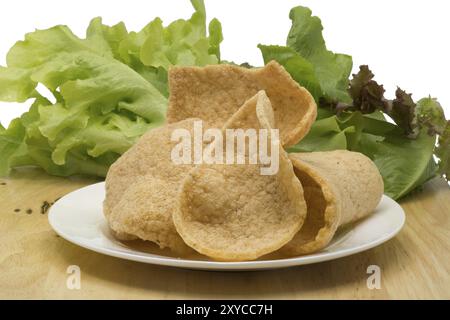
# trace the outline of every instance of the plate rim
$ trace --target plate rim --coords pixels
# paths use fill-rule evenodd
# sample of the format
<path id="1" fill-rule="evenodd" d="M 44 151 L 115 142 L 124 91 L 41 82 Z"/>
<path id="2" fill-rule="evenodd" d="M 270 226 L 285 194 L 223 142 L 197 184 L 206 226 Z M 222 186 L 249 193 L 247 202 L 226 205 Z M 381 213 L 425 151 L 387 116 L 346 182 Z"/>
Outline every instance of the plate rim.
<path id="1" fill-rule="evenodd" d="M 48 215 L 48 221 L 52 229 L 60 236 L 64 239 L 83 248 L 105 255 L 138 262 L 156 265 L 199 270 L 222 271 L 230 271 L 259 270 L 285 268 L 329 261 L 359 253 L 373 248 L 393 238 L 401 231 L 405 224 L 406 220 L 406 216 L 402 207 L 395 200 L 384 194 L 381 201 L 387 201 L 392 205 L 396 207 L 398 212 L 401 216 L 401 223 L 391 232 L 373 241 L 364 244 L 349 248 L 342 249 L 335 252 L 324 252 L 320 251 L 313 254 L 296 257 L 271 260 L 263 260 L 232 262 L 212 261 L 196 260 L 162 256 L 141 252 L 141 254 L 135 254 L 130 252 L 120 251 L 84 242 L 68 234 L 61 230 L 56 226 L 55 213 L 58 207 L 58 202 L 61 204 L 65 199 L 71 196 L 75 193 L 83 191 L 86 189 L 104 187 L 105 181 L 85 186 L 75 190 L 61 197 L 50 209 Z"/>

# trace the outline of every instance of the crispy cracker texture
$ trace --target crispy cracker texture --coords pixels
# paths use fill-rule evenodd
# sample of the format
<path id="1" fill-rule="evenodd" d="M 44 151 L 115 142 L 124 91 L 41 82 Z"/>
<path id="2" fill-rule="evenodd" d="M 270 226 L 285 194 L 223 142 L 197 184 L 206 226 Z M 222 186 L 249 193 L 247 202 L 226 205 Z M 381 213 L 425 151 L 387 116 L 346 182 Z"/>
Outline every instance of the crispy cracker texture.
<path id="1" fill-rule="evenodd" d="M 264 67 L 251 69 L 226 64 L 201 67 L 172 67 L 169 71 L 169 86 L 170 90 L 169 105 L 167 115 L 167 122 L 172 123 L 188 118 L 197 117 L 203 120 L 208 127 L 221 128 L 236 111 L 251 97 L 261 90 L 265 90 L 272 104 L 275 120 L 274 127 L 279 128 L 282 143 L 285 147 L 294 145 L 306 135 L 316 118 L 317 112 L 317 107 L 313 98 L 309 92 L 292 79 L 290 75 L 279 63 L 272 61 Z"/>
<path id="2" fill-rule="evenodd" d="M 301 227 L 306 216 L 306 204 L 304 200 L 302 187 L 285 152 L 277 139 L 276 146 L 279 150 L 279 172 L 273 175 L 260 175 L 260 164 L 232 165 L 201 165 L 191 170 L 185 179 L 178 200 L 178 204 L 173 214 L 173 219 L 177 230 L 185 242 L 197 251 L 215 260 L 232 261 L 254 260 L 263 255 L 275 251 L 291 240 Z M 269 129 L 274 123 L 270 102 L 264 91 L 259 91 L 256 96 L 247 101 L 223 129 L 238 127 L 251 127 Z"/>
<path id="3" fill-rule="evenodd" d="M 192 134 L 194 121 L 199 119 L 189 119 L 154 129 L 145 134 L 139 141 L 112 165 L 107 175 L 105 184 L 106 188 L 106 195 L 103 208 L 104 214 L 117 238 L 124 240 L 130 240 L 138 238 L 154 242 L 163 247 L 168 247 L 176 252 L 184 252 L 186 248 L 181 239 L 176 233 L 171 216 L 176 197 L 182 180 L 193 166 L 188 164 L 184 165 L 174 164 L 171 159 L 171 153 L 176 141 L 171 141 L 171 134 L 176 129 L 186 129 Z M 160 232 L 155 231 L 160 228 Z"/>
<path id="4" fill-rule="evenodd" d="M 294 166 L 296 174 L 305 189 L 305 198 L 308 209 L 306 220 L 302 228 L 290 242 L 282 248 L 281 252 L 293 256 L 311 253 L 324 248 L 332 239 L 338 227 L 358 220 L 372 213 L 381 199 L 384 189 L 383 181 L 377 168 L 371 160 L 360 153 L 343 150 L 334 151 L 290 154 L 290 158 Z"/>
<path id="5" fill-rule="evenodd" d="M 191 251 L 178 234 L 172 220 L 172 213 L 174 209 L 174 200 L 177 196 L 179 186 L 179 182 L 170 182 L 150 176 L 144 176 L 127 188 L 118 204 L 114 208 L 109 216 L 110 226 L 112 230 L 119 234 L 127 234 L 132 235 L 140 239 L 150 241 L 159 245 L 161 249 L 168 248 L 179 254 L 185 254 Z"/>
<path id="6" fill-rule="evenodd" d="M 104 213 L 107 217 L 112 209 L 120 200 L 127 188 L 134 183 L 137 178 L 149 175 L 170 181 L 180 181 L 192 167 L 191 165 L 182 165 L 174 164 L 171 159 L 171 154 L 173 147 L 178 143 L 175 141 L 171 141 L 172 132 L 176 129 L 186 129 L 193 135 L 193 124 L 197 119 L 188 119 L 180 122 L 153 129 L 142 136 L 135 145 L 122 155 L 110 168 L 107 174 L 105 183 L 106 187 L 106 197 L 104 203 Z"/>

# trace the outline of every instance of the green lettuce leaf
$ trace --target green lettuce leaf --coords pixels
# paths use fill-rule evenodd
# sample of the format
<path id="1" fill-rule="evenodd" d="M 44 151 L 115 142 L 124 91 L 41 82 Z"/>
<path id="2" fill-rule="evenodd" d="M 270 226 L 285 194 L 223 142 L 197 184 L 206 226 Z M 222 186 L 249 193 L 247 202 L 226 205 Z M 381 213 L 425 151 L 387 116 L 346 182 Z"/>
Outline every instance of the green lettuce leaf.
<path id="1" fill-rule="evenodd" d="M 140 59 L 145 66 L 160 67 L 167 69 L 172 65 L 189 66 L 196 65 L 201 66 L 219 63 L 220 56 L 219 45 L 222 40 L 222 34 L 220 22 L 216 19 L 212 20 L 209 26 L 210 37 L 206 36 L 206 16 L 205 7 L 203 1 L 197 0 L 191 0 L 196 11 L 189 20 L 176 20 L 166 27 L 164 27 L 160 19 L 156 19 L 146 27 L 146 38 L 140 49 Z"/>
<path id="2" fill-rule="evenodd" d="M 282 46 L 268 46 L 259 44 L 258 47 L 261 50 L 265 64 L 269 63 L 270 61 L 275 60 L 284 66 L 285 69 L 289 72 L 293 79 L 297 81 L 300 85 L 306 88 L 312 95 L 317 102 L 323 94 L 322 89 L 315 73 L 314 66 L 308 61 L 291 48 Z"/>
<path id="3" fill-rule="evenodd" d="M 318 103 L 318 116 L 310 131 L 303 140 L 288 150 L 290 152 L 306 152 L 345 149 L 360 152 L 371 158 L 377 166 L 385 182 L 385 193 L 397 200 L 418 188 L 439 172 L 448 179 L 450 163 L 450 130 L 442 109 L 436 99 L 429 98 L 421 99 L 417 103 L 412 99 L 412 95 L 397 87 L 394 100 L 385 99 L 383 86 L 374 80 L 374 75 L 367 65 L 362 65 L 357 73 L 348 81 L 353 61 L 350 56 L 333 53 L 327 49 L 322 33 L 322 25 L 320 19 L 313 16 L 307 7 L 294 7 L 289 14 L 292 24 L 286 46 L 259 45 L 265 64 L 274 59 L 282 64 L 295 80 L 310 91 Z M 440 158 L 438 164 L 434 157 Z"/>
<path id="4" fill-rule="evenodd" d="M 10 124 L 8 130 L 6 130 L 2 127 L 0 130 L 0 173 L 4 173 L 8 172 L 10 167 L 17 161 L 17 159 L 26 154 L 26 146 L 24 142 L 25 134 L 25 129 L 20 120 L 21 119 L 14 119 Z"/>
<path id="5" fill-rule="evenodd" d="M 364 114 L 356 110 L 355 112 L 346 112 L 318 120 L 314 123 L 310 132 L 299 144 L 289 149 L 288 152 L 300 152 L 323 151 L 345 149 L 362 153 L 372 159 L 377 166 L 383 178 L 385 186 L 385 194 L 395 199 L 401 198 L 430 179 L 436 176 L 438 168 L 433 158 L 436 136 L 430 136 L 423 128 L 415 140 L 411 139 L 404 135 L 402 129 L 395 124 L 386 121 L 383 117 L 381 112 L 370 114 Z M 448 152 L 442 157 L 448 161 Z M 442 167 L 449 164 L 444 161 Z"/>
<path id="6" fill-rule="evenodd" d="M 438 145 L 436 149 L 436 154 L 439 159 L 439 172 L 444 175 L 447 181 L 450 181 L 450 120 L 447 120 L 445 128 L 439 136 Z"/>
<path id="7" fill-rule="evenodd" d="M 288 149 L 288 152 L 306 152 L 319 151 L 344 150 L 348 148 L 346 134 L 349 133 L 354 132 L 355 128 L 351 126 L 341 129 L 338 120 L 334 115 L 330 117 L 318 120 L 314 123 L 308 135 L 298 144 Z"/>
<path id="8" fill-rule="evenodd" d="M 130 32 L 126 38 L 121 41 L 118 47 L 119 54 L 117 58 L 132 68 L 153 85 L 166 97 L 168 97 L 167 74 L 168 68 L 172 65 L 194 65 L 203 66 L 209 64 L 216 64 L 220 62 L 220 44 L 223 40 L 221 24 L 217 19 L 212 19 L 208 26 L 209 36 L 206 35 L 206 15 L 203 0 L 191 0 L 195 12 L 189 20 L 178 19 L 164 28 L 162 20 L 157 17 L 138 32 Z"/>
<path id="9" fill-rule="evenodd" d="M 377 136 L 366 133 L 362 133 L 359 147 L 354 151 L 359 151 L 369 156 L 377 166 L 383 178 L 385 186 L 385 194 L 395 199 L 401 198 L 427 181 L 436 176 L 437 170 L 437 166 L 433 159 L 433 153 L 435 145 L 435 137 L 429 136 L 426 132 L 422 131 L 414 141 L 398 134 L 400 132 L 394 132 L 399 128 L 393 128 L 393 131 L 388 134 L 384 137 Z"/>
<path id="10" fill-rule="evenodd" d="M 30 71 L 17 68 L 6 68 L 0 66 L 0 100 L 8 102 L 24 102 L 31 96 L 34 91 L 36 84 L 30 81 L 29 82 Z"/>
<path id="11" fill-rule="evenodd" d="M 289 16 L 292 21 L 291 29 L 288 35 L 287 46 L 291 47 L 303 57 L 309 61 L 314 65 L 316 74 L 322 87 L 325 97 L 331 100 L 344 102 L 350 100 L 347 92 L 348 80 L 352 67 L 352 58 L 344 54 L 335 54 L 327 49 L 322 33 L 323 28 L 320 19 L 314 16 L 309 8 L 299 6 L 292 9 Z"/>
<path id="12" fill-rule="evenodd" d="M 94 18 L 89 25 L 84 39 L 78 37 L 66 26 L 57 26 L 44 30 L 37 30 L 25 36 L 25 40 L 17 42 L 9 51 L 7 57 L 7 67 L 0 67 L 0 100 L 23 102 L 29 100 L 33 101 L 29 111 L 13 121 L 7 129 L 0 127 L 0 175 L 5 175 L 14 167 L 26 165 L 39 166 L 51 174 L 64 176 L 78 174 L 105 176 L 109 166 L 147 131 L 164 123 L 168 96 L 167 72 L 170 65 L 206 65 L 220 62 L 221 24 L 215 18 L 209 25 L 209 37 L 207 31 L 205 8 L 202 0 L 192 0 L 195 12 L 189 20 L 178 20 L 164 27 L 158 17 L 138 32 L 128 32 L 123 22 L 110 27 L 103 24 L 101 18 Z M 45 86 L 53 97 L 50 102 L 35 90 L 38 84 Z"/>
<path id="13" fill-rule="evenodd" d="M 285 67 L 298 82 L 312 92 L 317 102 L 321 97 L 329 101 L 352 102 L 347 91 L 348 85 L 348 80 L 352 67 L 352 58 L 347 55 L 334 53 L 328 50 L 325 44 L 322 34 L 323 27 L 319 18 L 312 15 L 311 9 L 299 6 L 292 9 L 289 16 L 292 21 L 292 25 L 287 40 L 287 47 L 271 46 L 258 45 L 262 52 L 265 63 L 271 60 L 276 60 Z"/>
<path id="14" fill-rule="evenodd" d="M 120 22 L 113 26 L 108 26 L 103 24 L 101 16 L 96 18 L 92 19 L 87 29 L 86 34 L 86 39 L 93 43 L 96 47 L 103 48 L 99 50 L 106 52 L 110 52 L 115 59 L 120 60 L 120 47 L 121 43 L 127 39 L 129 35 L 126 27 L 124 23 Z"/>
<path id="15" fill-rule="evenodd" d="M 340 120 L 341 127 L 352 126 L 358 128 L 353 135 L 349 134 L 349 150 L 360 152 L 371 158 L 377 166 L 383 178 L 385 185 L 385 194 L 395 199 L 401 198 L 430 179 L 436 176 L 437 171 L 437 167 L 433 157 L 436 139 L 435 135 L 429 136 L 425 130 L 420 131 L 415 139 L 411 139 L 405 135 L 402 128 L 395 124 L 369 116 L 363 114 L 359 112 L 353 112 Z"/>
<path id="16" fill-rule="evenodd" d="M 443 134 L 446 128 L 447 123 L 443 109 L 439 102 L 434 98 L 429 97 L 418 100 L 415 112 L 417 116 L 417 121 L 419 126 L 427 128 L 430 135 L 439 134 Z"/>

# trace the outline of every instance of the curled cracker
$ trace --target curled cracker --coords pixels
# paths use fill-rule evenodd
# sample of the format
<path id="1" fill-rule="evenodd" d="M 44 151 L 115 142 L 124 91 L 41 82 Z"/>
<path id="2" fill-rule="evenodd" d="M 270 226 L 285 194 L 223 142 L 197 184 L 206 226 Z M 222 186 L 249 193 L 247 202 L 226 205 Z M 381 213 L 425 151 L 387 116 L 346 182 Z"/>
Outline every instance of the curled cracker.
<path id="1" fill-rule="evenodd" d="M 304 201 L 302 187 L 294 173 L 292 165 L 279 142 L 275 145 L 279 150 L 279 172 L 273 175 L 261 175 L 259 164 L 231 165 L 201 165 L 191 170 L 184 181 L 180 194 L 177 207 L 173 214 L 174 223 L 178 232 L 186 243 L 197 251 L 216 260 L 233 261 L 252 260 L 278 249 L 291 240 L 301 227 L 306 214 L 306 205 Z M 270 101 L 262 90 L 257 95 L 246 102 L 223 129 L 240 128 L 270 129 L 273 119 Z"/>
<path id="2" fill-rule="evenodd" d="M 175 129 L 186 129 L 192 134 L 194 122 L 199 119 L 187 119 L 175 124 L 171 124 L 149 131 L 130 149 L 113 164 L 108 172 L 106 179 L 106 195 L 103 208 L 104 214 L 115 236 L 122 240 L 132 240 L 137 238 L 154 242 L 162 247 L 168 247 L 178 253 L 184 253 L 188 248 L 176 232 L 172 219 L 173 206 L 182 181 L 192 167 L 190 164 L 176 164 L 172 162 L 171 153 L 176 142 L 170 138 Z"/>
<path id="3" fill-rule="evenodd" d="M 188 118 L 197 117 L 205 121 L 208 127 L 221 128 L 234 113 L 251 97 L 261 90 L 265 91 L 272 104 L 275 120 L 275 127 L 280 129 L 280 136 L 284 147 L 294 145 L 306 135 L 315 119 L 317 114 L 317 107 L 313 98 L 309 92 L 298 84 L 281 65 L 273 61 L 262 68 L 250 69 L 226 64 L 201 67 L 172 67 L 169 72 L 169 81 L 170 93 L 167 117 L 168 122 L 172 123 Z"/>
<path id="4" fill-rule="evenodd" d="M 383 194 L 383 181 L 375 164 L 368 158 L 360 153 L 343 150 L 334 151 L 290 154 L 289 156 L 294 166 L 295 172 L 304 187 L 306 204 L 308 208 L 307 217 L 302 228 L 292 240 L 280 250 L 284 253 L 293 256 L 315 252 L 323 248 L 330 242 L 336 231 L 342 225 L 355 221 L 372 213 L 378 204 Z"/>
<path id="5" fill-rule="evenodd" d="M 190 248 L 186 245 L 178 234 L 172 220 L 172 213 L 179 186 L 179 182 L 170 182 L 149 176 L 144 176 L 126 190 L 118 204 L 113 209 L 109 218 L 111 229 L 118 234 L 125 234 L 132 235 L 140 239 L 150 241 L 159 245 L 161 249 L 169 248 L 175 252 L 182 254 L 189 252 Z"/>
<path id="6" fill-rule="evenodd" d="M 106 187 L 106 195 L 104 203 L 104 213 L 107 218 L 113 208 L 120 200 L 127 188 L 133 184 L 138 178 L 150 175 L 156 178 L 163 179 L 170 181 L 181 181 L 187 173 L 193 166 L 188 164 L 184 165 L 174 164 L 171 159 L 171 154 L 173 147 L 178 143 L 175 141 L 171 141 L 172 132 L 177 129 L 186 129 L 192 134 L 194 122 L 199 119 L 187 119 L 180 122 L 153 129 L 141 137 L 136 144 L 121 156 L 110 168 L 107 174 L 105 183 Z"/>

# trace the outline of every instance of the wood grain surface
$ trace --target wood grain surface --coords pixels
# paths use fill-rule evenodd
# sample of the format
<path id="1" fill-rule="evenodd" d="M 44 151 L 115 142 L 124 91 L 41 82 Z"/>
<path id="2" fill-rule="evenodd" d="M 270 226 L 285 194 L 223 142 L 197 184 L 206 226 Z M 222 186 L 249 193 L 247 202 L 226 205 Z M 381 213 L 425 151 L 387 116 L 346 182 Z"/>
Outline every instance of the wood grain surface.
<path id="1" fill-rule="evenodd" d="M 239 299 L 244 298 L 263 299 L 372 299 L 437 298 L 450 299 L 450 191 L 448 185 L 440 178 L 427 183 L 424 189 L 400 201 L 407 215 L 406 225 L 399 235 L 383 245 L 362 253 L 328 262 L 280 270 L 232 273 L 195 271 L 149 265 L 106 256 L 78 247 L 57 236 L 48 223 L 46 214 L 40 211 L 44 201 L 52 202 L 71 191 L 97 181 L 84 178 L 67 179 L 48 176 L 38 169 L 15 170 L 10 178 L 0 178 L 0 298 L 5 299 L 113 299 L 186 299 L 209 298 Z M 68 277 L 67 268 L 71 265 L 78 265 L 81 270 L 81 290 L 71 290 L 65 285 Z M 381 289 L 368 289 L 366 283 L 369 276 L 366 272 L 369 265 L 378 265 L 381 269 Z"/>

